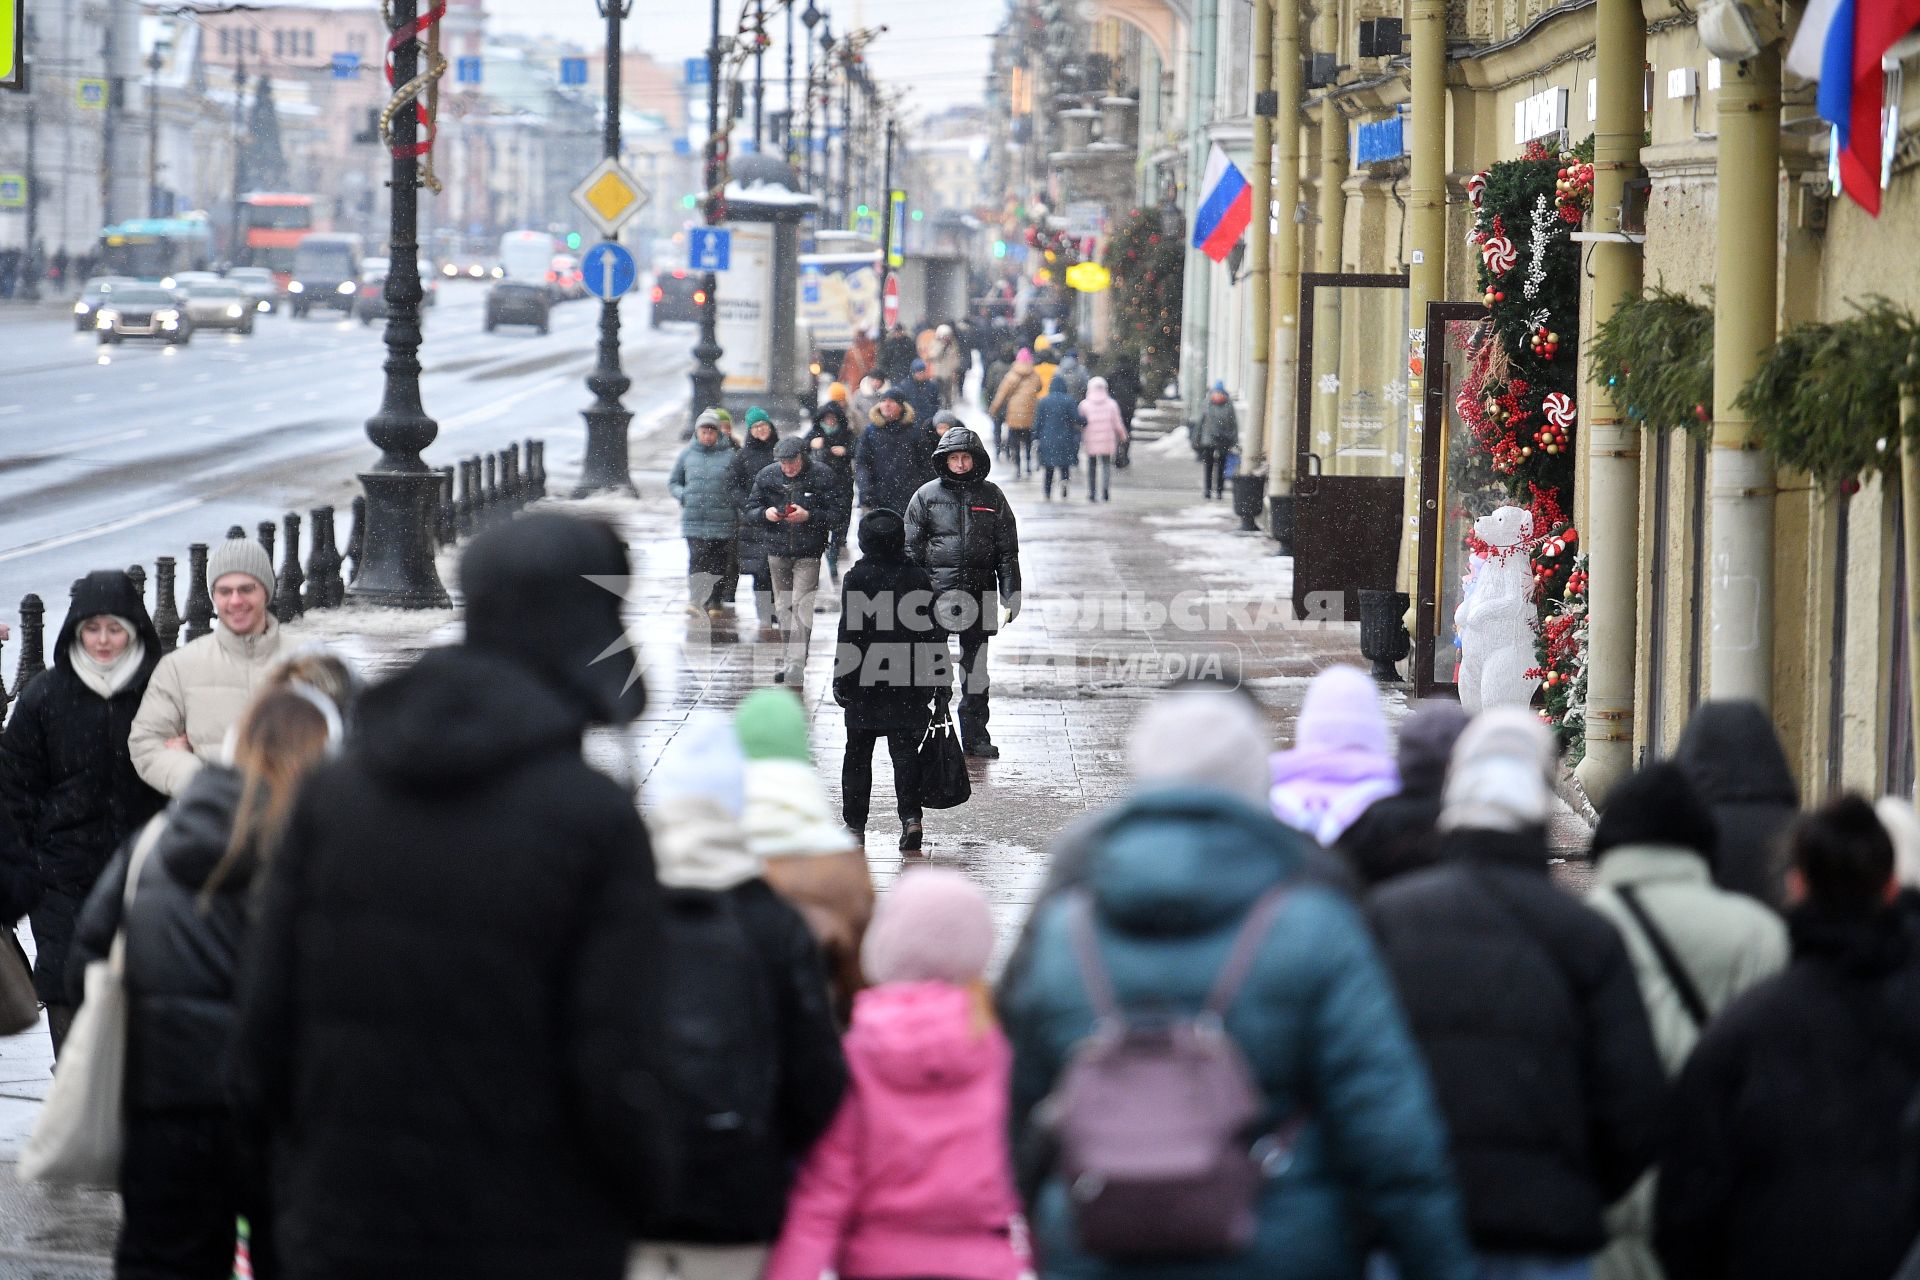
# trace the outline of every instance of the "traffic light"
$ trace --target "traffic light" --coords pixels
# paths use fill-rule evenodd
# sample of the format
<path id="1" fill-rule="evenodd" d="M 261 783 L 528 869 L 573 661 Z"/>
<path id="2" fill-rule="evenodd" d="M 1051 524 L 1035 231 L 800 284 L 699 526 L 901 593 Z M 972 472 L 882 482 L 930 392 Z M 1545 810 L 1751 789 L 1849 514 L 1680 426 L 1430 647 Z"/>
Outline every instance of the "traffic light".
<path id="1" fill-rule="evenodd" d="M 691 210 L 695 208 L 697 204 L 697 196 L 692 193 L 685 194 L 681 201 L 683 208 Z"/>
<path id="2" fill-rule="evenodd" d="M 924 214 L 922 210 L 918 209 L 911 210 L 911 219 L 917 222 L 923 220 Z"/>
<path id="3" fill-rule="evenodd" d="M 1006 242 L 1002 239 L 994 239 L 992 246 L 992 256 L 996 259 L 1004 259 L 1007 255 L 1007 247 Z"/>
<path id="4" fill-rule="evenodd" d="M 863 203 L 856 206 L 856 217 L 865 218 L 870 215 L 870 209 L 867 204 Z"/>
<path id="5" fill-rule="evenodd" d="M 565 240 L 567 247 L 571 252 L 577 250 L 581 247 L 582 241 L 582 236 L 577 232 L 569 232 L 566 236 Z"/>

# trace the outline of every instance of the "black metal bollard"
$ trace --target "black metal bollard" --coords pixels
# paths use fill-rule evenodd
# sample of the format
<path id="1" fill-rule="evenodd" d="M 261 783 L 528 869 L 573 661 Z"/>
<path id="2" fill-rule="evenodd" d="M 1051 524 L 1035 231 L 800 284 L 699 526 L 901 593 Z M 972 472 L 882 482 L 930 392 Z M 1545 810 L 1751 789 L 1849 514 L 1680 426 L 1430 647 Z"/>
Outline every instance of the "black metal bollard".
<path id="1" fill-rule="evenodd" d="M 288 512 L 283 518 L 285 533 L 285 551 L 273 603 L 274 616 L 284 625 L 304 614 L 306 606 L 301 595 L 305 580 L 299 560 L 301 518 L 295 513 Z"/>
<path id="2" fill-rule="evenodd" d="M 229 527 L 225 535 L 226 540 L 240 539 L 247 536 L 243 526 L 237 524 Z"/>
<path id="3" fill-rule="evenodd" d="M 209 551 L 208 544 L 196 543 L 189 547 L 189 580 L 186 590 L 186 606 L 184 638 L 187 644 L 211 633 L 215 613 L 206 576 Z"/>
<path id="4" fill-rule="evenodd" d="M 531 453 L 536 498 L 546 497 L 547 475 L 544 462 L 544 440 L 532 440 L 528 442 Z"/>
<path id="5" fill-rule="evenodd" d="M 519 467 L 519 458 L 517 448 L 511 447 L 501 452 L 502 487 L 506 494 L 508 510 L 517 511 L 523 507 L 525 501 L 520 482 Z"/>
<path id="6" fill-rule="evenodd" d="M 38 594 L 29 594 L 22 599 L 19 609 L 21 626 L 21 650 L 12 696 L 16 701 L 35 678 L 44 672 L 44 605 Z"/>
<path id="7" fill-rule="evenodd" d="M 342 558 L 336 544 L 335 511 L 330 505 L 311 509 L 311 549 L 307 567 L 306 604 L 309 609 L 327 609 L 339 607 L 344 602 L 345 586 L 341 576 Z"/>
<path id="8" fill-rule="evenodd" d="M 345 559 L 351 562 L 351 567 L 346 579 L 349 584 L 357 577 L 364 550 L 365 528 L 367 516 L 365 496 L 355 496 L 351 504 L 353 527 L 345 553 Z"/>
<path id="9" fill-rule="evenodd" d="M 443 467 L 438 469 L 441 476 L 440 500 L 436 532 L 438 542 L 441 547 L 451 546 L 457 538 L 457 513 L 455 491 L 455 472 L 453 467 Z"/>
<path id="10" fill-rule="evenodd" d="M 485 500 L 489 523 L 498 518 L 498 506 L 500 499 L 497 472 L 497 458 L 492 454 L 486 454 L 483 459 Z"/>
<path id="11" fill-rule="evenodd" d="M 128 567 L 126 573 L 133 585 L 137 596 L 141 599 L 144 605 L 146 584 L 146 571 L 142 565 L 135 564 Z"/>
<path id="12" fill-rule="evenodd" d="M 182 621 L 175 605 L 175 561 L 173 557 L 161 556 L 156 561 L 155 607 L 152 617 L 161 642 L 162 655 L 172 652 L 177 646 Z"/>
<path id="13" fill-rule="evenodd" d="M 463 539 L 471 535 L 474 528 L 474 481 L 470 463 L 463 459 L 457 464 L 458 492 L 455 505 L 455 528 L 456 538 Z"/>
<path id="14" fill-rule="evenodd" d="M 260 521 L 257 526 L 259 543 L 266 552 L 269 564 L 273 563 L 276 552 L 276 543 L 277 527 L 274 521 Z"/>

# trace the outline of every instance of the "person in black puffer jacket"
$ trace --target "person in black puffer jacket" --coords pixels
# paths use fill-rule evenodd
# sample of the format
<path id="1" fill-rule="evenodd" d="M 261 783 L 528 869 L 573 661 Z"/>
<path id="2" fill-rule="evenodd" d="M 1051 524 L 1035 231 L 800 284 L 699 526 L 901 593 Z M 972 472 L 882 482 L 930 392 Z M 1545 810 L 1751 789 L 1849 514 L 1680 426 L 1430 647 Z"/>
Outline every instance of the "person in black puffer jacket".
<path id="1" fill-rule="evenodd" d="M 1720 887 L 1751 896 L 1779 910 L 1785 902 L 1786 838 L 1799 812 L 1799 792 L 1783 748 L 1766 710 L 1752 701 L 1737 700 L 1704 703 L 1689 717 L 1673 756 L 1712 811 L 1720 839 L 1712 861 L 1714 880 Z"/>
<path id="2" fill-rule="evenodd" d="M 775 448 L 775 463 L 761 470 L 741 511 L 743 523 L 762 523 L 775 600 L 775 610 L 784 640 L 783 663 L 775 681 L 800 686 L 810 641 L 819 582 L 820 562 L 840 507 L 838 483 L 828 466 L 812 461 L 805 441 L 791 436 Z"/>
<path id="3" fill-rule="evenodd" d="M 1545 833 L 1554 745 L 1543 724 L 1525 708 L 1496 708 L 1473 720 L 1456 744 L 1445 790 L 1440 865 L 1393 880 L 1367 898 L 1367 910 L 1425 1059 L 1447 1124 L 1471 1240 L 1483 1263 L 1578 1267 L 1608 1242 L 1602 1215 L 1648 1168 L 1661 1143 L 1667 1085 L 1627 950 L 1613 924 L 1551 882 Z"/>
<path id="4" fill-rule="evenodd" d="M 263 690 L 236 725 L 233 767 L 211 764 L 199 771 L 169 809 L 141 862 L 131 904 L 125 902 L 131 857 L 148 836 L 130 841 L 101 877 L 83 910 L 68 974 L 71 1000 L 79 1004 L 86 964 L 106 956 L 117 932 L 124 929 L 126 986 L 130 997 L 127 1050 L 126 1143 L 119 1180 L 125 1215 L 116 1251 L 116 1275 L 141 1280 L 223 1280 L 232 1272 L 236 1215 L 248 1218 L 257 1275 L 275 1275 L 273 1219 L 261 1154 L 241 1141 L 218 1070 L 233 1044 L 238 969 L 252 914 L 253 892 L 271 859 L 279 829 L 303 778 L 337 742 L 341 713 L 314 690 L 276 687 Z"/>
<path id="5" fill-rule="evenodd" d="M 1916 1132 L 1915 1098 L 1920 1095 L 1920 952 L 1910 926 L 1889 900 L 1894 888 L 1894 852 L 1871 806 L 1850 794 L 1801 819 L 1788 840 L 1796 902 L 1787 914 L 1793 956 L 1785 972 L 1748 990 L 1709 1024 L 1681 1073 L 1674 1096 L 1674 1124 L 1662 1156 L 1655 1206 L 1655 1246 L 1668 1280 L 1875 1280 L 1911 1274 L 1900 1266 L 1920 1228 L 1920 1132 Z"/>
<path id="6" fill-rule="evenodd" d="M 233 1083 L 239 1115 L 272 1138 L 281 1271 L 295 1280 L 523 1280 L 535 1276 L 617 1280 L 648 1216 L 673 1194 L 662 1097 L 664 913 L 646 833 L 628 790 L 582 759 L 582 735 L 591 724 L 627 725 L 644 709 L 644 686 L 626 640 L 619 596 L 592 581 L 632 572 L 618 531 L 598 521 L 534 512 L 473 539 L 459 567 L 466 608 L 465 642 L 434 650 L 361 696 L 346 752 L 307 778 L 274 861 L 245 959 Z"/>
<path id="7" fill-rule="evenodd" d="M 905 510 L 908 553 L 931 574 L 937 595 L 935 618 L 943 630 L 959 638 L 963 692 L 957 719 L 967 754 L 993 760 L 1000 753 L 989 737 L 988 641 L 1001 627 L 1000 606 L 1005 604 L 1007 624 L 1017 619 L 1021 606 L 1021 580 L 1016 519 L 1003 492 L 987 479 L 992 463 L 986 448 L 972 429 L 955 425 L 944 434 L 934 456 L 941 475 L 921 487 Z"/>
<path id="8" fill-rule="evenodd" d="M 831 472 L 838 486 L 837 503 L 826 551 L 826 561 L 831 581 L 836 587 L 840 582 L 839 564 L 846 547 L 855 491 L 855 439 L 850 429 L 845 403 L 829 400 L 816 409 L 812 425 L 803 438 L 809 447 L 811 459 Z"/>
<path id="9" fill-rule="evenodd" d="M 771 572 L 767 560 L 767 530 L 764 522 L 751 519 L 742 514 L 739 520 L 736 544 L 739 570 L 751 577 L 757 615 L 761 628 L 769 630 L 777 627 Z M 773 463 L 773 454 L 779 440 L 777 426 L 763 413 L 747 428 L 747 438 L 729 464 L 728 482 L 735 508 L 743 508 L 759 473 Z"/>
<path id="10" fill-rule="evenodd" d="M 946 642 L 932 620 L 933 579 L 907 556 L 904 524 L 899 514 L 883 509 L 865 514 L 858 529 L 862 558 L 845 580 L 837 641 L 833 694 L 846 716 L 846 744 L 842 767 L 842 798 L 845 823 L 863 842 L 871 801 L 873 747 L 885 737 L 893 767 L 897 811 L 902 825 L 901 852 L 919 852 L 923 837 L 923 811 L 917 790 L 917 751 L 930 721 L 930 706 L 936 695 L 947 695 L 951 685 Z"/>
<path id="11" fill-rule="evenodd" d="M 34 983 L 47 1008 L 55 1052 L 59 1052 L 75 1009 L 67 997 L 66 962 L 77 912 L 119 845 L 163 806 L 164 798 L 139 778 L 129 758 L 129 732 L 161 653 L 161 642 L 139 593 L 124 571 L 92 572 L 78 584 L 66 619 L 54 642 L 53 666 L 24 689 L 0 740 L 0 802 L 9 812 L 40 885 L 30 915 L 37 952 Z"/>
<path id="12" fill-rule="evenodd" d="M 1442 792 L 1451 750 L 1470 717 L 1457 703 L 1437 700 L 1418 706 L 1399 726 L 1397 762 L 1401 790 L 1374 802 L 1339 837 L 1335 845 L 1364 888 L 1373 888 L 1395 877 L 1429 867 L 1439 860 L 1438 820 L 1441 812 Z"/>
<path id="13" fill-rule="evenodd" d="M 919 488 L 936 475 L 932 455 L 939 442 L 940 427 L 917 420 L 901 392 L 890 388 L 870 412 L 868 424 L 861 433 L 855 456 L 860 505 L 865 508 L 903 511 Z"/>

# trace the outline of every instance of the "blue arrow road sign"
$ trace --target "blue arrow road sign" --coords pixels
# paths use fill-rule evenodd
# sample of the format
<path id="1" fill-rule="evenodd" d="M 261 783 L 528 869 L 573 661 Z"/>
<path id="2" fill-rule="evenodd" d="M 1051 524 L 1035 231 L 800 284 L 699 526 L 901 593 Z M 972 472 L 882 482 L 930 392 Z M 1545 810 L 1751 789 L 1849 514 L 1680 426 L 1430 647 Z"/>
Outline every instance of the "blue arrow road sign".
<path id="1" fill-rule="evenodd" d="M 706 272 L 727 272 L 730 268 L 730 230 L 723 228 L 706 227 L 689 229 L 689 265 L 691 270 Z"/>
<path id="2" fill-rule="evenodd" d="M 344 80 L 356 79 L 360 65 L 360 56 L 358 52 L 333 52 L 331 59 L 332 78 Z"/>
<path id="3" fill-rule="evenodd" d="M 584 85 L 588 82 L 586 58 L 582 57 L 565 57 L 560 60 L 560 83 L 564 85 Z"/>
<path id="4" fill-rule="evenodd" d="M 585 286 L 590 293 L 604 300 L 617 299 L 631 290 L 638 279 L 635 259 L 627 249 L 617 243 L 601 242 L 587 250 L 582 259 L 581 268 Z"/>
<path id="5" fill-rule="evenodd" d="M 684 84 L 688 86 L 703 86 L 709 82 L 709 65 L 706 57 L 689 57 L 684 60 L 683 71 Z"/>
<path id="6" fill-rule="evenodd" d="M 456 61 L 456 83 L 479 84 L 482 79 L 482 59 L 478 56 L 459 56 Z"/>

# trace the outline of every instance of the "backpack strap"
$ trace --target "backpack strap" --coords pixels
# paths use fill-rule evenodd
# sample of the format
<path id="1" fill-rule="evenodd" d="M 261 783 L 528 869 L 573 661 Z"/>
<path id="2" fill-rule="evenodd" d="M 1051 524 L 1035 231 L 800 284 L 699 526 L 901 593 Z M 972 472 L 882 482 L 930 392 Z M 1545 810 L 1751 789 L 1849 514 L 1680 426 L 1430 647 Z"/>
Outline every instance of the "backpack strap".
<path id="1" fill-rule="evenodd" d="M 1066 911 L 1068 930 L 1086 991 L 1098 1021 L 1118 1023 L 1122 1018 L 1111 980 L 1100 954 L 1094 923 L 1094 913 L 1091 895 L 1085 889 L 1070 893 Z"/>
<path id="2" fill-rule="evenodd" d="M 1237 932 L 1227 959 L 1209 995 L 1205 1008 L 1207 1013 L 1223 1021 L 1236 996 L 1250 974 L 1259 952 L 1290 892 L 1289 885 L 1281 884 L 1267 891 L 1251 908 Z"/>
<path id="3" fill-rule="evenodd" d="M 1674 989 L 1696 1030 L 1703 1030 L 1710 1019 L 1711 1012 L 1705 1000 L 1665 935 L 1656 925 L 1650 913 L 1640 899 L 1636 885 L 1627 884 L 1615 887 L 1616 893 L 1637 924 L 1653 950 L 1668 980 Z"/>

